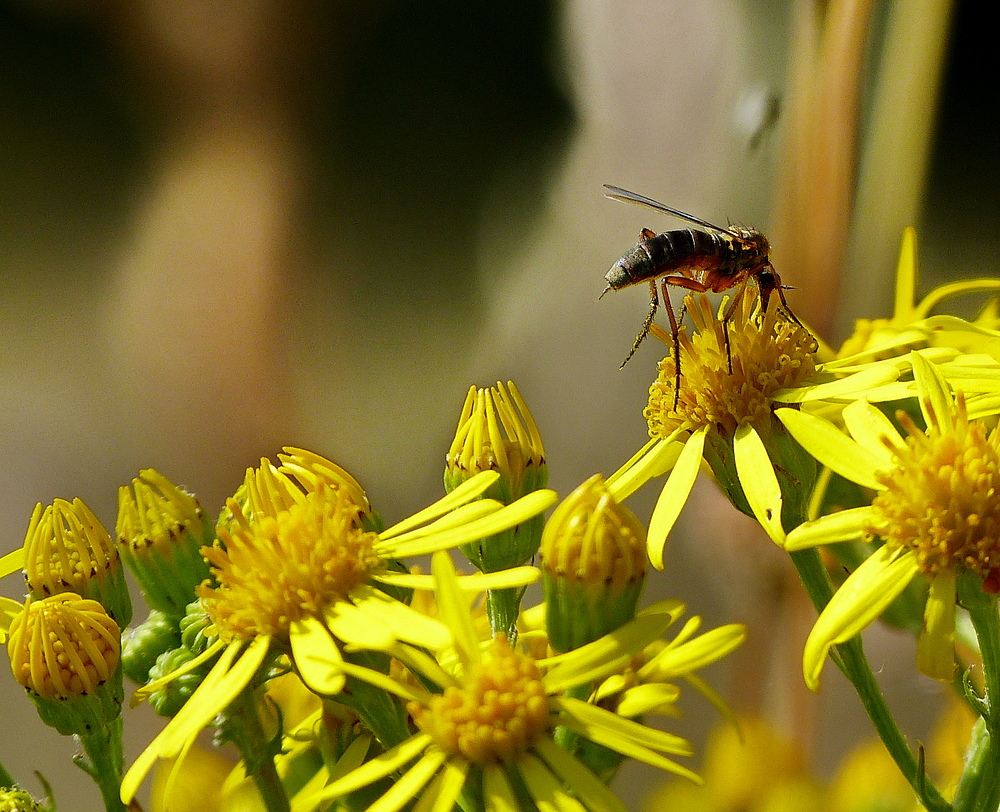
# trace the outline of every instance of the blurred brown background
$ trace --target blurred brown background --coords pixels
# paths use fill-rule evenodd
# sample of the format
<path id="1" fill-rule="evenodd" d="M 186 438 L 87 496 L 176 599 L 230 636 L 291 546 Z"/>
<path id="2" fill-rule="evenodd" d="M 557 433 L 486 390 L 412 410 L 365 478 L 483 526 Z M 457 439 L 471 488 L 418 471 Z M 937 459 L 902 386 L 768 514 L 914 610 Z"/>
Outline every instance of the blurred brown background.
<path id="1" fill-rule="evenodd" d="M 647 308 L 643 290 L 618 292 L 597 303 L 606 270 L 646 226 L 662 231 L 679 224 L 602 198 L 603 182 L 632 188 L 713 221 L 769 226 L 781 158 L 782 118 L 793 4 L 783 2 L 615 0 L 481 4 L 445 0 L 360 2 L 157 0 L 0 1 L 0 452 L 0 553 L 19 546 L 34 502 L 79 495 L 113 528 L 117 487 L 150 465 L 197 493 L 211 512 L 239 485 L 245 467 L 289 444 L 305 445 L 338 461 L 356 475 L 387 520 L 399 518 L 439 496 L 443 460 L 467 386 L 514 378 L 534 412 L 548 451 L 553 487 L 564 494 L 596 470 L 609 474 L 645 440 L 642 407 L 658 354 L 647 345 L 623 371 L 617 369 Z M 980 65 L 983 31 L 959 3 L 920 223 L 921 264 L 927 284 L 950 275 L 994 275 L 998 256 L 996 115 L 984 101 L 993 76 Z M 729 542 L 736 526 L 699 513 L 696 501 L 668 553 L 668 572 L 653 575 L 651 591 L 683 598 L 711 624 L 751 619 L 782 565 L 760 538 L 742 554 Z M 63 809 L 98 809 L 98 793 L 69 761 L 73 745 L 41 727 L 17 685 L 0 670 L 4 738 L 0 761 L 30 786 L 36 767 L 51 780 Z M 867 727 L 859 708 L 831 673 L 817 713 L 817 761 L 826 767 Z M 921 735 L 936 689 L 903 668 L 886 670 L 887 689 Z M 875 279 L 840 315 L 884 315 L 889 282 Z M 908 643 L 890 634 L 874 641 L 874 662 L 908 661 Z M 156 722 L 143 709 L 126 717 L 132 759 Z M 712 718 L 704 704 L 688 700 L 684 730 L 697 738 Z M 632 808 L 655 777 L 631 768 L 622 779 Z M 715 684 L 738 699 L 740 684 L 718 669 Z M 640 493 L 632 507 L 645 519 L 655 493 Z M 21 585 L 11 577 L 2 593 L 20 597 Z M 749 560 L 763 583 L 746 583 Z"/>

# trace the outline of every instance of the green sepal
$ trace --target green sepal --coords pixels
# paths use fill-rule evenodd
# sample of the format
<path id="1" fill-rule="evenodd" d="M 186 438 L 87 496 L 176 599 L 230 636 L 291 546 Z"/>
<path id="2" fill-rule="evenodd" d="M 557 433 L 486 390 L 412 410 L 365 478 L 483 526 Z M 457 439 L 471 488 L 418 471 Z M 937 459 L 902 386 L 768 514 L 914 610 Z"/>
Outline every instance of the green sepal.
<path id="1" fill-rule="evenodd" d="M 63 735 L 76 735 L 85 737 L 110 726 L 112 722 L 120 717 L 124 695 L 122 669 L 119 663 L 111 677 L 101 684 L 90 694 L 52 699 L 42 697 L 30 690 L 25 691 L 35 705 L 40 718 L 43 722 Z"/>
<path id="2" fill-rule="evenodd" d="M 617 629 L 635 617 L 636 609 L 644 584 L 644 578 L 629 583 L 617 591 L 607 589 L 603 584 L 596 589 L 569 578 L 553 575 L 543 566 L 542 571 L 542 583 L 544 599 L 547 608 L 546 615 L 547 630 L 551 646 L 557 651 L 564 652 L 576 649 Z"/>

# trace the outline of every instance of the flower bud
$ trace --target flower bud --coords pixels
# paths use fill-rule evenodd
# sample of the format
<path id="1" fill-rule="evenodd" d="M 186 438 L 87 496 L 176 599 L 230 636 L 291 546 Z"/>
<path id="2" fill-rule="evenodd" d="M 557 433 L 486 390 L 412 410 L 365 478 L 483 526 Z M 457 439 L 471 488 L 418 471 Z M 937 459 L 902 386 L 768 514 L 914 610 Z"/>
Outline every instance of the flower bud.
<path id="1" fill-rule="evenodd" d="M 135 576 L 150 607 L 176 619 L 184 614 L 185 606 L 195 598 L 194 588 L 209 576 L 209 566 L 200 553 L 201 547 L 214 541 L 213 527 L 195 497 L 176 486 L 160 473 L 152 469 L 145 469 L 129 486 L 120 488 L 117 527 L 118 544 L 125 561 Z"/>
<path id="2" fill-rule="evenodd" d="M 600 475 L 594 475 L 575 490 L 555 509 L 543 531 L 539 558 L 546 604 L 548 632 L 551 644 L 558 652 L 575 649 L 616 629 L 634 617 L 647 566 L 645 530 L 634 514 L 612 497 Z"/>
<path id="3" fill-rule="evenodd" d="M 26 690 L 36 705 L 41 719 L 64 735 L 86 735 L 104 728 L 119 717 L 123 697 L 122 676 L 120 665 L 121 629 L 98 602 L 67 592 L 37 600 L 28 599 L 23 610 L 11 623 L 8 652 L 14 677 Z"/>
<path id="4" fill-rule="evenodd" d="M 444 480 L 446 492 L 450 492 L 477 473 L 489 470 L 499 471 L 501 478 L 483 495 L 509 505 L 528 493 L 546 487 L 548 472 L 541 438 L 531 414 L 513 383 L 508 381 L 509 392 L 499 381 L 495 388 L 487 389 L 470 388 L 463 408 L 454 440 L 448 453 Z M 462 548 L 463 552 L 480 571 L 493 572 L 523 564 L 538 550 L 544 518 L 540 514 L 508 531 Z"/>
<path id="5" fill-rule="evenodd" d="M 62 499 L 57 499 L 44 509 L 39 502 L 34 509 L 26 536 L 24 573 L 29 592 L 34 600 L 69 591 L 99 602 L 120 627 L 128 624 L 132 615 L 131 602 L 118 553 L 109 535 L 98 519 L 79 498 L 71 503 Z"/>

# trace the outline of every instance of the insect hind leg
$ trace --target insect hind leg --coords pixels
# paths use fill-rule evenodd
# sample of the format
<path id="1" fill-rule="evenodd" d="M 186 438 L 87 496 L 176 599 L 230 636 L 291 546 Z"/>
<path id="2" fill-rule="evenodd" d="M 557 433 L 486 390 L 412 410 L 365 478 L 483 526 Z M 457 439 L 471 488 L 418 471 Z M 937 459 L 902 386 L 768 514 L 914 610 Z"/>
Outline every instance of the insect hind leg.
<path id="1" fill-rule="evenodd" d="M 656 287 L 655 280 L 650 280 L 650 289 L 651 293 L 650 304 L 650 310 L 633 345 L 621 365 L 620 369 L 624 367 L 631 359 L 649 332 L 654 318 L 659 305 L 658 293 Z M 669 299 L 666 300 L 668 311 L 670 308 L 669 303 Z"/>

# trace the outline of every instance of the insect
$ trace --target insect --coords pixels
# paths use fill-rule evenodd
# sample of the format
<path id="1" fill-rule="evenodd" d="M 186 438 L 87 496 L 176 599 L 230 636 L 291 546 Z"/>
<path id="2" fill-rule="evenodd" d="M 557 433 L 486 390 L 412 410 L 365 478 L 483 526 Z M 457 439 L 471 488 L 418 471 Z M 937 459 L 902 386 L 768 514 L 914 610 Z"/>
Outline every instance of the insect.
<path id="1" fill-rule="evenodd" d="M 606 275 L 607 286 L 601 295 L 647 281 L 650 288 L 650 310 L 633 345 L 621 367 L 625 366 L 648 334 L 659 305 L 657 282 L 661 284 L 665 305 L 670 321 L 676 372 L 674 409 L 676 409 L 680 391 L 679 325 L 668 296 L 668 285 L 698 293 L 718 293 L 739 287 L 738 291 L 722 317 L 730 374 L 732 369 L 727 323 L 745 293 L 748 282 L 752 279 L 758 288 L 762 311 L 766 312 L 772 293 L 777 293 L 783 310 L 795 323 L 802 325 L 787 305 L 780 278 L 769 260 L 770 245 L 766 237 L 756 229 L 735 227 L 723 228 L 639 194 L 611 185 L 605 185 L 610 199 L 639 204 L 682 219 L 708 230 L 688 228 L 656 234 L 651 229 L 642 229 L 639 243 L 618 260 Z"/>

